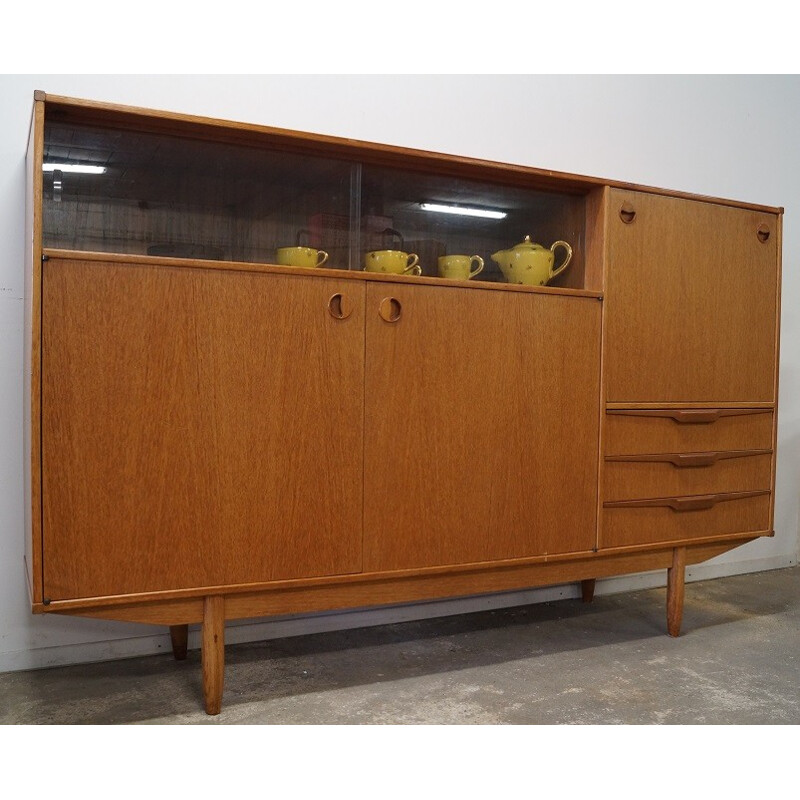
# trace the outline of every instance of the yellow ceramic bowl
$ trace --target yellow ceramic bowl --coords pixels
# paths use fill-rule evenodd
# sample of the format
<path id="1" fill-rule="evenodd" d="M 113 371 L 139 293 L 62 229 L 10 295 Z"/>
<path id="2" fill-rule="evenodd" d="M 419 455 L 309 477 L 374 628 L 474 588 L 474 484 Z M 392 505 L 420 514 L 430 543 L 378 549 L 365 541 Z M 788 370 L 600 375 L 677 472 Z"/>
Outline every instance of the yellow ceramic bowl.
<path id="1" fill-rule="evenodd" d="M 418 255 L 394 250 L 381 250 L 366 253 L 364 269 L 371 272 L 394 274 L 410 274 L 421 275 L 421 269 Z"/>
<path id="2" fill-rule="evenodd" d="M 285 247 L 276 249 L 276 263 L 281 265 L 311 268 L 319 267 L 327 261 L 328 257 L 328 253 L 324 251 L 308 247 L 297 246 L 293 247 Z"/>

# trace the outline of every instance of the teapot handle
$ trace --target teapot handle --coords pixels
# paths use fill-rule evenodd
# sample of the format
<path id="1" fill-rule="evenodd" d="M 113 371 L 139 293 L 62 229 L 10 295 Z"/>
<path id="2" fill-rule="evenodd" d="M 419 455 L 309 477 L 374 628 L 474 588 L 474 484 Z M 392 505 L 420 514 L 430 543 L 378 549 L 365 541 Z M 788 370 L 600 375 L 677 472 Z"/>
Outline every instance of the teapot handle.
<path id="1" fill-rule="evenodd" d="M 553 278 L 565 270 L 571 260 L 573 253 L 571 246 L 567 242 L 559 240 L 551 245 L 550 250 L 554 252 L 557 247 L 562 247 L 566 249 L 567 255 L 563 264 L 555 270 L 551 270 L 549 279 L 548 280 Z"/>

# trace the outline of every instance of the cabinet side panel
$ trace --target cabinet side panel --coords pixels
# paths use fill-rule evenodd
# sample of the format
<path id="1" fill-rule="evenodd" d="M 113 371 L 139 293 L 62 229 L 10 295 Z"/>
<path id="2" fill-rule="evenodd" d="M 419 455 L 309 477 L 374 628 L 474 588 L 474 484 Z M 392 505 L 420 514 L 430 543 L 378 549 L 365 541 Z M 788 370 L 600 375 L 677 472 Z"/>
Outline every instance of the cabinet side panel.
<path id="1" fill-rule="evenodd" d="M 773 447 L 771 479 L 770 512 L 769 528 L 774 531 L 776 473 L 777 461 L 779 380 L 780 360 L 781 302 L 782 272 L 782 249 L 783 215 L 779 214 L 777 218 L 776 232 L 777 240 L 777 271 L 776 294 L 775 337 L 775 383 L 774 387 L 775 409 L 773 417 L 773 431 L 772 435 Z"/>
<path id="2" fill-rule="evenodd" d="M 40 391 L 41 381 L 41 250 L 42 164 L 44 125 L 44 102 L 36 99 L 33 108 L 26 159 L 24 334 L 23 418 L 25 557 L 32 602 L 39 604 L 42 600 L 41 480 L 41 415 Z"/>
<path id="3" fill-rule="evenodd" d="M 608 187 L 600 187 L 590 192 L 586 199 L 585 211 L 586 247 L 585 274 L 583 288 L 596 291 L 605 291 L 605 248 L 606 226 L 609 191 Z"/>

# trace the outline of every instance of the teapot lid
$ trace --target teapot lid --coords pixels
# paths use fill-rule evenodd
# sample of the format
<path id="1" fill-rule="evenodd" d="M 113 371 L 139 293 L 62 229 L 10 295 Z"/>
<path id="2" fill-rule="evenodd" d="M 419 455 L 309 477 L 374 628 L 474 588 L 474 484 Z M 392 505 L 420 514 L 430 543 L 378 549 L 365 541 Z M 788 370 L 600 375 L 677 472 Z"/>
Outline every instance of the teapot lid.
<path id="1" fill-rule="evenodd" d="M 530 235 L 526 235 L 523 241 L 512 248 L 514 250 L 523 250 L 545 249 L 540 245 L 531 241 Z"/>

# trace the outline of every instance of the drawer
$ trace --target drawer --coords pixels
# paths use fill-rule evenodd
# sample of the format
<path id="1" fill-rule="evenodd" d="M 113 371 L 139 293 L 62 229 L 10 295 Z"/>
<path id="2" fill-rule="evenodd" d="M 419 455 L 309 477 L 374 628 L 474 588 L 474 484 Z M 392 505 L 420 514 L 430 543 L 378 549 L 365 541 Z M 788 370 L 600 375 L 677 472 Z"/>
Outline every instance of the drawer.
<path id="1" fill-rule="evenodd" d="M 603 470 L 604 500 L 609 501 L 762 490 L 771 489 L 772 450 L 743 450 L 699 453 L 607 456 Z"/>
<path id="2" fill-rule="evenodd" d="M 773 411 L 769 409 L 679 409 L 613 410 L 609 409 L 606 414 L 604 437 L 604 452 L 608 455 L 663 453 L 677 453 L 730 450 L 767 449 L 772 447 L 772 431 Z"/>
<path id="3" fill-rule="evenodd" d="M 767 531 L 769 527 L 770 492 L 764 491 L 646 500 L 635 500 L 604 503 L 602 537 L 602 548 L 609 547 L 679 541 L 734 533 Z"/>

